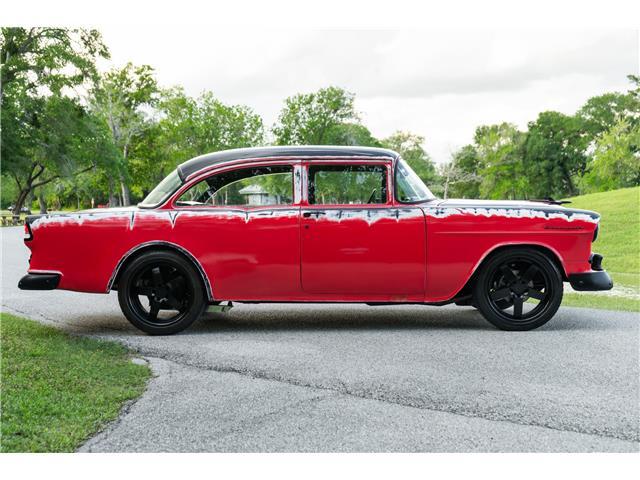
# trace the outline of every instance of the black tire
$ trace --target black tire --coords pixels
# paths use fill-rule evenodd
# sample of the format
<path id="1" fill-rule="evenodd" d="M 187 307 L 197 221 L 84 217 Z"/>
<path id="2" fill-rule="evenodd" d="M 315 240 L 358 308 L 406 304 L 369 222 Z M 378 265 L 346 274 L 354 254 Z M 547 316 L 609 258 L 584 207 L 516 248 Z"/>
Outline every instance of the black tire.
<path id="1" fill-rule="evenodd" d="M 474 303 L 486 319 L 499 329 L 511 331 L 522 331 L 535 329 L 547 323 L 556 313 L 561 303 L 563 295 L 563 283 L 562 276 L 555 263 L 546 255 L 536 250 L 527 248 L 513 248 L 493 254 L 482 266 L 474 286 Z"/>
<path id="2" fill-rule="evenodd" d="M 179 254 L 169 251 L 151 251 L 140 254 L 127 265 L 118 283 L 118 300 L 125 317 L 137 328 L 151 335 L 170 335 L 184 330 L 203 314 L 207 305 L 206 293 L 200 276 L 192 263 Z"/>

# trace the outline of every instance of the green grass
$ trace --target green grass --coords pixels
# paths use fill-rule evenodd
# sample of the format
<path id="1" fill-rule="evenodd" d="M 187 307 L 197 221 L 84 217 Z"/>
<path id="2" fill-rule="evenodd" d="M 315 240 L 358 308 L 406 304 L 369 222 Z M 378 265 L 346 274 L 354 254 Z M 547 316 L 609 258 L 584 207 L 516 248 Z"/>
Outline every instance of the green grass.
<path id="1" fill-rule="evenodd" d="M 604 256 L 603 266 L 610 274 L 614 282 L 614 288 L 621 287 L 632 296 L 628 298 L 621 295 L 585 294 L 566 293 L 563 304 L 593 308 L 640 311 L 640 233 L 640 187 L 628 188 L 579 196 L 569 199 L 572 203 L 567 207 L 591 210 L 601 213 L 600 232 L 597 240 L 593 245 L 592 250 Z"/>
<path id="2" fill-rule="evenodd" d="M 565 293 L 563 297 L 562 306 L 603 309 L 609 310 L 630 311 L 640 312 L 640 300 L 636 298 L 627 298 L 619 296 L 608 295 L 590 294 Z"/>
<path id="3" fill-rule="evenodd" d="M 90 436 L 101 429 L 106 423 L 116 418 L 125 402 L 136 398 L 142 394 L 150 374 L 148 366 L 132 364 L 129 352 L 120 344 L 68 335 L 56 329 L 0 312 L 1 354 L 1 390 L 0 397 L 2 409 L 0 452 L 72 452 Z"/>
<path id="4" fill-rule="evenodd" d="M 600 231 L 597 241 L 593 245 L 593 250 L 604 255 L 603 265 L 612 275 L 614 283 L 640 289 L 640 187 L 630 188 L 585 195 L 572 198 L 569 207 L 593 210 L 601 214 Z"/>

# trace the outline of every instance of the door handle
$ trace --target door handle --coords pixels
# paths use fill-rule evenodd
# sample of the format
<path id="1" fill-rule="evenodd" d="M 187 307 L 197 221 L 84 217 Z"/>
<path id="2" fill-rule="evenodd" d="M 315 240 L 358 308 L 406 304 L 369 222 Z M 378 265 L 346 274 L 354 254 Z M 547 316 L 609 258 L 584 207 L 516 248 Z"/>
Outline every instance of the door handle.
<path id="1" fill-rule="evenodd" d="M 313 215 L 317 216 L 324 215 L 327 213 L 323 211 L 306 211 L 302 214 L 304 218 L 309 218 Z"/>

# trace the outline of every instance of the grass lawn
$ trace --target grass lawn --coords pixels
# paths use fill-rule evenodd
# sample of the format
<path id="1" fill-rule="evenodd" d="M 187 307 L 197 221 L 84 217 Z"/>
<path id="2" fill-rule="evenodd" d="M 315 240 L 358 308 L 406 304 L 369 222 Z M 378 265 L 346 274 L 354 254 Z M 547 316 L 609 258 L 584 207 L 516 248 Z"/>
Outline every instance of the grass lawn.
<path id="1" fill-rule="evenodd" d="M 573 202 L 566 206 L 570 207 L 598 211 L 601 215 L 599 238 L 593 245 L 593 251 L 604 255 L 603 265 L 613 278 L 615 289 L 621 286 L 628 295 L 617 294 L 605 295 L 596 293 L 590 294 L 581 294 L 569 293 L 565 295 L 564 305 L 611 309 L 640 311 L 640 187 L 630 188 L 585 195 L 568 199 Z"/>
<path id="2" fill-rule="evenodd" d="M 569 293 L 565 291 L 563 298 L 562 305 L 565 306 L 589 308 L 626 311 L 631 311 L 640 312 L 640 300 L 636 298 L 627 298 L 619 296 L 610 295 L 588 294 Z"/>
<path id="3" fill-rule="evenodd" d="M 116 418 L 125 402 L 136 398 L 143 393 L 150 372 L 148 366 L 132 364 L 130 353 L 122 346 L 116 343 L 72 336 L 50 327 L 1 312 L 1 406 L 2 410 L 0 452 L 71 452 L 108 422 Z"/>

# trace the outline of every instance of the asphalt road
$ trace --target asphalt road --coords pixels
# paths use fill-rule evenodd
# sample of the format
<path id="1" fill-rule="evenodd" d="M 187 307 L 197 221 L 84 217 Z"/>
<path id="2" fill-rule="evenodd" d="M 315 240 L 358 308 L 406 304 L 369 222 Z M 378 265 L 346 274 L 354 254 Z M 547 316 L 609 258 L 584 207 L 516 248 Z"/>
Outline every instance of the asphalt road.
<path id="1" fill-rule="evenodd" d="M 638 314 L 563 307 L 547 326 L 532 332 L 512 333 L 495 330 L 472 308 L 403 306 L 399 307 L 262 305 L 239 305 L 227 314 L 208 314 L 184 333 L 169 337 L 152 337 L 139 333 L 121 316 L 115 295 L 93 295 L 59 291 L 21 292 L 15 285 L 26 270 L 28 252 L 21 242 L 21 228 L 2 228 L 2 309 L 50 323 L 72 332 L 116 340 L 136 349 L 151 365 L 156 375 L 141 399 L 126 408 L 119 420 L 82 446 L 83 451 L 611 451 L 638 451 L 640 446 L 640 319 Z"/>

